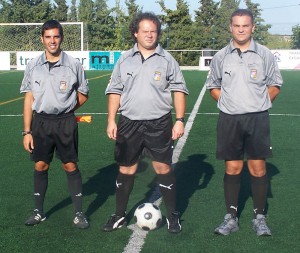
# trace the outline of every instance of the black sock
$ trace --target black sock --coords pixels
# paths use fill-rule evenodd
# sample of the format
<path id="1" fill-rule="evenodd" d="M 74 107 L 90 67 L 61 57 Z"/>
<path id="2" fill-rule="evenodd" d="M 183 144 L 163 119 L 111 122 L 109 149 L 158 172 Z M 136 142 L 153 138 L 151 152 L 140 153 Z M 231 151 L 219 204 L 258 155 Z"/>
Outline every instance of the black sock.
<path id="1" fill-rule="evenodd" d="M 232 214 L 235 218 L 237 216 L 238 200 L 239 196 L 240 188 L 241 175 L 230 175 L 225 173 L 224 178 L 224 191 L 225 201 L 227 212 L 228 213 Z"/>
<path id="2" fill-rule="evenodd" d="M 69 192 L 74 206 L 74 209 L 75 213 L 78 212 L 82 212 L 82 204 L 83 200 L 82 191 L 82 178 L 79 169 L 76 169 L 75 171 L 69 172 L 66 171 Z"/>
<path id="3" fill-rule="evenodd" d="M 266 203 L 267 199 L 268 187 L 268 180 L 267 175 L 265 175 L 261 177 L 257 177 L 251 176 L 251 186 L 253 202 L 254 212 L 256 214 L 264 214 L 264 210 Z"/>
<path id="4" fill-rule="evenodd" d="M 125 214 L 129 198 L 129 196 L 132 190 L 134 185 L 134 181 L 135 175 L 131 175 L 119 173 L 116 180 L 116 215 L 120 216 L 124 216 Z"/>
<path id="5" fill-rule="evenodd" d="M 48 170 L 44 171 L 38 171 L 34 170 L 34 195 L 35 209 L 37 209 L 41 211 L 43 211 L 43 208 L 44 200 L 48 185 Z"/>
<path id="6" fill-rule="evenodd" d="M 157 177 L 157 181 L 159 185 L 160 190 L 165 204 L 167 213 L 167 217 L 168 219 L 171 215 L 176 209 L 176 179 L 174 174 L 172 171 L 166 174 L 158 174 Z"/>

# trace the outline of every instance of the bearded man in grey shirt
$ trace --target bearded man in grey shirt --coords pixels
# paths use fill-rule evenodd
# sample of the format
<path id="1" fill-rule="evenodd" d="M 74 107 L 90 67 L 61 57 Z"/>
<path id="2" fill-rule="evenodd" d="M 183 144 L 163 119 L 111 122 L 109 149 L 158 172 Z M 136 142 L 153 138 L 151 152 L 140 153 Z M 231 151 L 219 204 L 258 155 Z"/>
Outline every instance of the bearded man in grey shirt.
<path id="1" fill-rule="evenodd" d="M 254 219 L 252 221 L 253 228 L 257 235 L 270 236 L 271 232 L 266 223 L 264 210 L 266 204 L 268 188 L 268 179 L 266 173 L 266 164 L 265 159 L 272 155 L 270 140 L 270 127 L 268 109 L 270 109 L 275 98 L 278 94 L 283 81 L 273 54 L 265 47 L 255 42 L 251 36 L 255 28 L 252 13 L 248 10 L 240 9 L 232 13 L 230 27 L 233 38 L 227 46 L 219 51 L 212 59 L 210 70 L 206 83 L 207 89 L 209 89 L 212 97 L 218 102 L 218 107 L 220 111 L 217 128 L 217 158 L 225 160 L 224 191 L 227 213 L 222 224 L 214 230 L 216 234 L 225 235 L 239 230 L 238 219 L 238 199 L 240 190 L 241 174 L 245 157 L 251 177 L 251 185 L 253 200 Z"/>
<path id="2" fill-rule="evenodd" d="M 130 29 L 136 43 L 133 48 L 122 55 L 116 65 L 112 74 L 110 82 L 106 90 L 108 97 L 108 119 L 107 134 L 109 138 L 116 141 L 115 152 L 115 159 L 120 166 L 116 182 L 116 210 L 103 227 L 103 231 L 113 231 L 126 224 L 126 209 L 130 193 L 133 187 L 135 174 L 137 170 L 139 158 L 143 151 L 152 159 L 152 165 L 157 175 L 158 184 L 166 206 L 168 231 L 172 233 L 179 233 L 181 229 L 179 213 L 176 209 L 176 180 L 171 168 L 173 148 L 173 141 L 181 137 L 184 132 L 185 97 L 188 93 L 183 76 L 176 60 L 157 43 L 161 30 L 161 23 L 153 13 L 139 13 L 131 22 Z M 171 113 L 172 107 L 172 92 L 174 96 L 174 104 L 176 115 L 176 120 L 173 126 Z M 116 125 L 116 117 L 118 110 L 121 114 Z"/>

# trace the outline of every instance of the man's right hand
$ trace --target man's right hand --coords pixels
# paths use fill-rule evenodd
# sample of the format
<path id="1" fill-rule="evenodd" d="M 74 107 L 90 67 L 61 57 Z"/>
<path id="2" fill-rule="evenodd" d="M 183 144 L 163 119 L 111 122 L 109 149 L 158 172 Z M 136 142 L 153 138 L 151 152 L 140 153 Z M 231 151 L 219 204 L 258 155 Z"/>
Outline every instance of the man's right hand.
<path id="1" fill-rule="evenodd" d="M 115 140 L 116 140 L 117 132 L 117 124 L 114 122 L 110 122 L 109 124 L 108 122 L 107 131 L 107 135 L 110 139 Z"/>
<path id="2" fill-rule="evenodd" d="M 33 139 L 31 134 L 26 134 L 23 138 L 23 143 L 24 149 L 30 153 L 32 153 L 32 152 L 34 148 Z"/>

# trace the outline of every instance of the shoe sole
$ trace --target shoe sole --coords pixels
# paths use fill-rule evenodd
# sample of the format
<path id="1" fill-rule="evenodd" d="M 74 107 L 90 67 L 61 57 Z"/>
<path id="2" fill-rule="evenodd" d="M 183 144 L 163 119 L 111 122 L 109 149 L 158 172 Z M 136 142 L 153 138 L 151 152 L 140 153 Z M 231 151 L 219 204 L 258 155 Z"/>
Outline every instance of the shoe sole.
<path id="1" fill-rule="evenodd" d="M 181 232 L 183 230 L 168 230 L 169 233 L 173 234 L 177 234 Z"/>
<path id="2" fill-rule="evenodd" d="M 81 229 L 85 229 L 89 228 L 89 224 L 84 226 L 80 226 L 76 224 L 73 223 L 73 226 L 76 228 Z"/>
<path id="3" fill-rule="evenodd" d="M 218 235 L 222 235 L 226 236 L 230 234 L 231 233 L 233 233 L 239 231 L 239 228 L 236 228 L 231 230 L 227 233 L 222 233 L 221 231 L 217 230 L 214 231 L 214 233 Z"/>
<path id="4" fill-rule="evenodd" d="M 122 227 L 127 225 L 127 222 L 122 223 L 124 224 L 118 226 L 118 227 L 110 229 L 108 228 L 103 227 L 102 230 L 105 232 L 112 232 L 117 230 L 121 228 L 122 228 Z"/>
<path id="5" fill-rule="evenodd" d="M 270 235 L 272 234 L 264 233 L 262 234 L 257 234 L 257 236 L 266 237 L 272 236 Z"/>
<path id="6" fill-rule="evenodd" d="M 267 237 L 272 235 L 270 234 L 272 233 L 262 232 L 264 233 L 259 233 L 255 230 L 257 229 L 253 229 L 255 232 L 257 236 Z"/>
<path id="7" fill-rule="evenodd" d="M 27 226 L 33 226 L 37 225 L 46 220 L 46 217 L 42 219 L 37 223 L 33 224 L 27 223 L 24 224 Z"/>

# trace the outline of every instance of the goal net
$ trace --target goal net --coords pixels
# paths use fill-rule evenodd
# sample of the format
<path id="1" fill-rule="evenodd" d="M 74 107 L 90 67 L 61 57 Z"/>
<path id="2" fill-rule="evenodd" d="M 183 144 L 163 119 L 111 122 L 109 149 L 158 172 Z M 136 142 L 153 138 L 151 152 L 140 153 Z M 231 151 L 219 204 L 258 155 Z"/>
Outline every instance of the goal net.
<path id="1" fill-rule="evenodd" d="M 22 51 L 43 51 L 44 49 L 40 39 L 42 23 L 0 23 L 0 36 L 1 40 L 0 47 L 0 51 L 7 51 L 11 52 Z M 83 51 L 83 22 L 61 22 L 64 32 L 64 40 L 62 45 L 62 49 L 66 51 Z"/>

